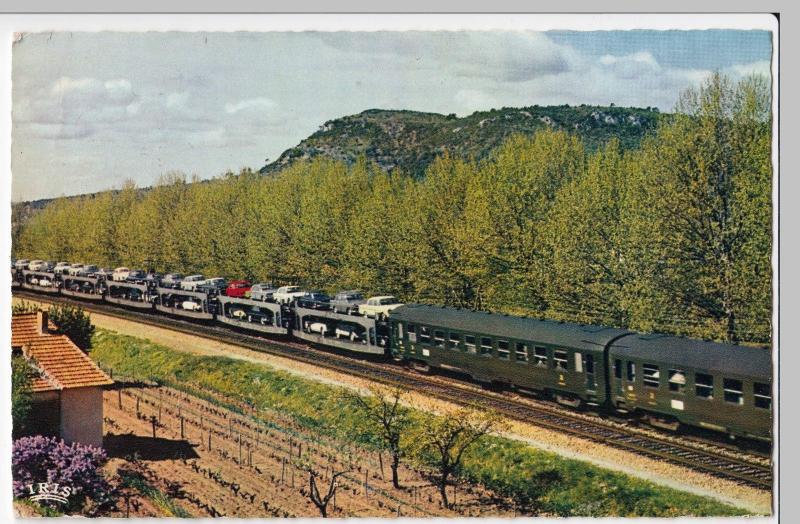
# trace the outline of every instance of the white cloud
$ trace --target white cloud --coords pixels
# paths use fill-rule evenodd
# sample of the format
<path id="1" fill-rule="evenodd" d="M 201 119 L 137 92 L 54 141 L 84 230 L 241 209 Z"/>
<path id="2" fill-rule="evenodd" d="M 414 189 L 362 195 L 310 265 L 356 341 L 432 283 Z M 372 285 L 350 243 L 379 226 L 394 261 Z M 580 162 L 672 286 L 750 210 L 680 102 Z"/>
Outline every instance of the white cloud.
<path id="1" fill-rule="evenodd" d="M 645 75 L 652 75 L 660 73 L 663 70 L 651 53 L 644 51 L 621 56 L 605 55 L 599 59 L 599 63 L 607 69 L 609 73 L 622 78 L 630 79 L 639 78 Z"/>
<path id="2" fill-rule="evenodd" d="M 109 100 L 116 101 L 120 103 L 129 103 L 135 99 L 135 95 L 133 92 L 131 82 L 126 79 L 117 79 L 106 81 L 104 85 Z"/>
<path id="3" fill-rule="evenodd" d="M 740 77 L 748 76 L 754 74 L 761 74 L 768 77 L 771 76 L 771 62 L 766 60 L 743 64 L 737 64 L 730 67 L 729 72 Z"/>
<path id="4" fill-rule="evenodd" d="M 74 91 L 85 91 L 94 90 L 99 87 L 99 82 L 92 78 L 87 78 L 75 79 L 64 76 L 55 81 L 51 89 L 52 93 L 57 95 Z"/>
<path id="5" fill-rule="evenodd" d="M 225 103 L 225 112 L 229 114 L 235 114 L 241 111 L 262 111 L 274 108 L 276 104 L 273 100 L 261 97 L 243 100 L 236 103 Z"/>
<path id="6" fill-rule="evenodd" d="M 26 130 L 30 135 L 50 139 L 69 139 L 90 136 L 97 130 L 97 124 L 112 124 L 117 123 L 137 113 L 139 106 L 138 97 L 133 91 L 131 83 L 128 79 L 119 78 L 103 81 L 89 77 L 74 78 L 67 76 L 62 76 L 54 81 L 50 86 L 37 89 L 20 97 L 15 106 L 14 121 L 22 129 L 28 126 Z"/>
<path id="7" fill-rule="evenodd" d="M 92 134 L 94 130 L 90 126 L 84 125 L 61 124 L 55 123 L 32 123 L 27 125 L 25 130 L 31 135 L 39 138 L 50 139 L 74 139 L 87 137 Z"/>
<path id="8" fill-rule="evenodd" d="M 415 68 L 437 74 L 454 70 L 459 77 L 486 78 L 511 82 L 520 82 L 543 76 L 562 73 L 570 69 L 578 56 L 570 47 L 556 44 L 544 34 L 526 31 L 445 31 L 421 34 L 416 31 L 382 32 L 373 33 L 355 32 L 320 33 L 318 37 L 329 46 L 348 54 L 359 53 L 358 59 L 368 64 L 380 58 L 390 58 L 399 64 L 407 65 L 412 64 Z"/>
<path id="9" fill-rule="evenodd" d="M 186 107 L 188 101 L 190 96 L 189 92 L 174 92 L 168 94 L 166 98 L 165 104 L 167 108 L 182 108 Z"/>
<path id="10" fill-rule="evenodd" d="M 468 114 L 480 110 L 496 107 L 498 106 L 497 100 L 490 95 L 480 90 L 468 89 L 461 89 L 452 97 L 462 110 L 459 114 Z"/>

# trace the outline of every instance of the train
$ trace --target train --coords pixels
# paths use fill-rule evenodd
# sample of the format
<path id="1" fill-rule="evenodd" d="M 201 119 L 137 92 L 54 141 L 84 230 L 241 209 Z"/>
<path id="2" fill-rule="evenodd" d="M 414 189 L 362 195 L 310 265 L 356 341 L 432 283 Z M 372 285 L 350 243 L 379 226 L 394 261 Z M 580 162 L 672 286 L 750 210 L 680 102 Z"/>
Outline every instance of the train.
<path id="1" fill-rule="evenodd" d="M 770 348 L 720 343 L 664 334 L 646 334 L 624 329 L 546 320 L 449 307 L 420 304 L 395 304 L 383 315 L 366 316 L 298 298 L 283 301 L 271 300 L 262 295 L 260 301 L 238 291 L 229 295 L 221 288 L 189 289 L 151 277 L 115 281 L 109 273 L 72 274 L 12 265 L 12 286 L 44 294 L 57 295 L 218 324 L 258 334 L 301 340 L 316 346 L 392 360 L 422 372 L 450 371 L 483 384 L 544 397 L 575 409 L 591 407 L 602 413 L 623 414 L 673 432 L 685 427 L 703 428 L 734 437 L 772 442 L 773 401 L 772 359 Z"/>

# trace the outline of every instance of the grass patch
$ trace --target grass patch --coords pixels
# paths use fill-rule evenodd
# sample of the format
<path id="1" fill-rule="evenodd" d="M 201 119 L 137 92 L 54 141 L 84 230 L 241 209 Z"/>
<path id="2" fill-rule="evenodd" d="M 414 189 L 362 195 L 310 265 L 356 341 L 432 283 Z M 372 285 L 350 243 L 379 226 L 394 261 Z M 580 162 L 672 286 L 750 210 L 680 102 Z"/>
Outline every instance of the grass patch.
<path id="1" fill-rule="evenodd" d="M 170 497 L 157 488 L 150 484 L 140 473 L 133 471 L 120 471 L 119 476 L 121 480 L 121 486 L 134 489 L 142 495 L 152 501 L 154 505 L 160 509 L 168 516 L 180 518 L 189 518 L 193 516 L 179 505 Z"/>
<path id="2" fill-rule="evenodd" d="M 488 437 L 466 455 L 459 475 L 471 481 L 479 482 L 501 495 L 524 502 L 531 512 L 564 516 L 652 516 L 663 517 L 686 516 L 726 516 L 747 515 L 747 511 L 704 497 L 677 490 L 530 447 L 523 443 L 500 437 Z M 93 339 L 91 356 L 104 366 L 112 368 L 116 374 L 176 384 L 184 384 L 196 391 L 209 390 L 253 403 L 257 408 L 281 411 L 309 429 L 341 440 L 371 447 L 378 442 L 377 436 L 363 431 L 364 426 L 355 407 L 342 399 L 336 387 L 301 378 L 268 366 L 225 357 L 191 355 L 136 338 L 98 329 Z M 410 460 L 424 462 L 424 457 L 411 455 Z M 407 440 L 413 440 L 413 428 Z"/>
<path id="3" fill-rule="evenodd" d="M 16 498 L 13 502 L 29 507 L 40 516 L 45 517 L 63 517 L 65 514 L 61 511 L 55 508 L 47 506 L 43 506 L 37 503 L 27 499 L 23 498 Z"/>

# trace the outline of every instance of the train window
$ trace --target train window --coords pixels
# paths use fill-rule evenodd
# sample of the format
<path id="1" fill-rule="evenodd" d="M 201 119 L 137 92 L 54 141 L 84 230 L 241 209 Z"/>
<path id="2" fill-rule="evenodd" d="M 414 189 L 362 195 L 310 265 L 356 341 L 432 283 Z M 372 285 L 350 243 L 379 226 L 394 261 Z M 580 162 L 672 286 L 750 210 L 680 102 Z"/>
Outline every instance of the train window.
<path id="1" fill-rule="evenodd" d="M 435 330 L 434 333 L 434 344 L 436 347 L 443 348 L 444 346 L 444 338 L 445 336 L 443 331 Z"/>
<path id="2" fill-rule="evenodd" d="M 499 340 L 497 342 L 498 354 L 498 358 L 508 360 L 510 360 L 509 341 Z"/>
<path id="3" fill-rule="evenodd" d="M 424 326 L 420 326 L 419 329 L 419 334 L 420 342 L 426 344 L 430 344 L 430 330 L 428 327 Z"/>
<path id="4" fill-rule="evenodd" d="M 481 355 L 490 356 L 493 348 L 492 343 L 492 339 L 488 337 L 481 337 L 481 345 L 480 349 Z"/>
<path id="5" fill-rule="evenodd" d="M 452 349 L 455 350 L 459 350 L 459 348 L 461 341 L 461 335 L 457 333 L 450 332 L 449 335 L 449 342 L 448 346 Z"/>
<path id="6" fill-rule="evenodd" d="M 413 324 L 407 324 L 407 332 L 409 341 L 414 342 L 416 342 L 416 326 Z"/>
<path id="7" fill-rule="evenodd" d="M 756 407 L 764 409 L 771 409 L 771 389 L 769 384 L 763 383 L 754 383 L 754 403 Z"/>
<path id="8" fill-rule="evenodd" d="M 683 394 L 685 389 L 686 379 L 685 372 L 681 370 L 670 369 L 668 372 L 669 376 L 669 389 L 670 391 Z"/>
<path id="9" fill-rule="evenodd" d="M 528 348 L 526 344 L 517 342 L 516 345 L 516 352 L 515 350 L 516 357 L 516 361 L 522 363 L 527 363 L 529 358 L 528 355 Z"/>
<path id="10" fill-rule="evenodd" d="M 616 379 L 622 379 L 622 362 L 619 358 L 614 361 L 614 374 Z"/>
<path id="11" fill-rule="evenodd" d="M 476 353 L 476 337 L 471 335 L 465 335 L 465 345 L 468 352 L 474 354 Z"/>
<path id="12" fill-rule="evenodd" d="M 696 396 L 700 398 L 713 399 L 713 392 L 714 388 L 713 383 L 713 378 L 711 375 L 700 373 L 695 373 L 695 380 Z"/>
<path id="13" fill-rule="evenodd" d="M 627 381 L 632 382 L 636 381 L 635 380 L 636 374 L 636 367 L 634 362 L 628 361 L 627 364 Z"/>
<path id="14" fill-rule="evenodd" d="M 743 405 L 743 385 L 741 380 L 724 378 L 723 382 L 724 400 L 729 403 L 740 405 Z"/>
<path id="15" fill-rule="evenodd" d="M 567 370 L 568 368 L 567 352 L 563 350 L 555 350 L 553 353 L 554 365 L 554 369 Z"/>
<path id="16" fill-rule="evenodd" d="M 658 365 L 648 364 L 643 364 L 643 383 L 645 387 L 654 388 L 659 388 L 660 384 L 660 371 Z"/>
<path id="17" fill-rule="evenodd" d="M 540 367 L 546 367 L 548 359 L 547 352 L 546 348 L 537 346 L 534 349 L 534 354 L 535 364 Z"/>

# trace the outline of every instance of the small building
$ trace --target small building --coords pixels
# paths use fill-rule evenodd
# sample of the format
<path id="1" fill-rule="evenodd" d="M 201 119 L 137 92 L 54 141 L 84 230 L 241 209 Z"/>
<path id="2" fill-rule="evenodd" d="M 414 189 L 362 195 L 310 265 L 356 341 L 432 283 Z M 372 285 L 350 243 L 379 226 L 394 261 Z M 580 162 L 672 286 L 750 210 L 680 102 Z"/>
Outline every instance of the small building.
<path id="1" fill-rule="evenodd" d="M 32 382 L 32 407 L 30 415 L 32 433 L 61 437 L 68 443 L 76 442 L 101 447 L 103 438 L 103 389 L 113 383 L 112 379 L 108 376 L 79 348 L 67 336 L 53 333 L 55 326 L 49 322 L 46 311 L 12 315 L 12 353 L 22 355 L 29 359 L 38 373 Z"/>

